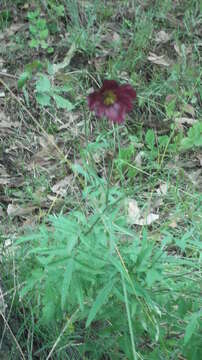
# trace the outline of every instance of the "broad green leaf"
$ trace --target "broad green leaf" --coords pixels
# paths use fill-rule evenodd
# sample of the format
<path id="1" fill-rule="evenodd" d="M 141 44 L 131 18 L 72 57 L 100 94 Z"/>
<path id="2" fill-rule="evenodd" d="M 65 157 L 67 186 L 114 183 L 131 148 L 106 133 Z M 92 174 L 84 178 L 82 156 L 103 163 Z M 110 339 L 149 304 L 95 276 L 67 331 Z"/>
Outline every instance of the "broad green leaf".
<path id="1" fill-rule="evenodd" d="M 73 109 L 74 107 L 74 105 L 68 100 L 59 95 L 54 94 L 54 99 L 58 108 L 67 109 L 69 111 Z"/>
<path id="2" fill-rule="evenodd" d="M 34 60 L 34 61 L 26 65 L 25 69 L 27 69 L 25 70 L 31 73 L 34 71 L 38 71 L 42 69 L 43 68 L 43 64 L 38 60 Z"/>
<path id="3" fill-rule="evenodd" d="M 115 280 L 114 281 L 110 281 L 98 294 L 89 313 L 88 318 L 86 323 L 86 327 L 88 327 L 94 319 L 97 313 L 104 304 L 106 301 L 110 293 L 113 286 L 114 286 Z"/>
<path id="4" fill-rule="evenodd" d="M 37 39 L 31 39 L 33 40 L 29 41 L 29 44 L 30 48 L 38 48 L 39 44 L 39 43 Z"/>
<path id="5" fill-rule="evenodd" d="M 38 93 L 49 92 L 51 89 L 51 84 L 49 79 L 46 75 L 42 75 L 41 74 L 40 79 L 37 80 L 36 85 L 36 89 Z"/>
<path id="6" fill-rule="evenodd" d="M 51 99 L 49 95 L 44 93 L 37 93 L 36 95 L 36 99 L 38 103 L 42 106 L 48 106 L 50 105 L 50 101 Z"/>
<path id="7" fill-rule="evenodd" d="M 63 283 L 61 289 L 61 307 L 63 311 L 66 303 L 66 300 L 68 295 L 68 291 L 72 278 L 72 276 L 74 268 L 74 259 L 70 259 L 68 262 L 68 264 L 64 273 Z"/>
<path id="8" fill-rule="evenodd" d="M 47 39 L 48 35 L 49 35 L 47 27 L 46 29 L 44 29 L 39 32 L 39 36 L 41 40 L 43 40 Z"/>
<path id="9" fill-rule="evenodd" d="M 149 129 L 146 134 L 145 138 L 146 144 L 147 142 L 148 147 L 152 149 L 154 147 L 155 143 L 155 134 L 153 130 L 151 129 Z"/>

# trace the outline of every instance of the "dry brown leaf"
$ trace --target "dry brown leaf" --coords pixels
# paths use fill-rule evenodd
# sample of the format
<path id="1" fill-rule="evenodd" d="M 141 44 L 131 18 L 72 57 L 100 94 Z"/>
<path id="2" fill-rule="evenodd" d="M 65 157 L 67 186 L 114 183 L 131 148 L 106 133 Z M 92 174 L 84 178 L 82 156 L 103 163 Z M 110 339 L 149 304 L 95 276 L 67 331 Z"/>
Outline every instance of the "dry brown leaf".
<path id="1" fill-rule="evenodd" d="M 186 113 L 192 116 L 193 118 L 195 114 L 195 111 L 192 105 L 188 104 L 187 104 L 185 105 L 184 105 L 183 109 L 185 113 Z"/>
<path id="2" fill-rule="evenodd" d="M 167 183 L 163 183 L 161 184 L 160 184 L 159 188 L 157 190 L 158 195 L 164 195 L 164 197 L 167 193 L 168 189 L 168 184 Z"/>
<path id="3" fill-rule="evenodd" d="M 117 32 L 113 32 L 112 36 L 112 40 L 116 42 L 120 41 L 120 36 Z"/>
<path id="4" fill-rule="evenodd" d="M 200 167 L 200 169 L 187 173 L 189 172 L 185 172 L 186 175 L 193 184 L 193 185 L 198 186 L 200 186 L 202 182 L 202 170 Z"/>
<path id="5" fill-rule="evenodd" d="M 155 64 L 165 66 L 170 66 L 172 64 L 171 60 L 170 60 L 164 55 L 160 55 L 160 56 L 155 54 L 155 53 L 150 52 L 148 58 L 148 60 Z"/>
<path id="6" fill-rule="evenodd" d="M 2 292 L 1 286 L 0 284 L 0 314 L 1 312 L 4 316 L 5 315 L 5 311 L 7 306 L 6 305 L 4 301 L 3 290 Z M 0 277 L 0 281 L 1 283 L 1 279 Z"/>
<path id="7" fill-rule="evenodd" d="M 63 179 L 58 182 L 51 188 L 52 192 L 53 192 L 61 196 L 65 196 L 68 188 L 70 185 L 72 181 L 73 175 L 68 175 L 70 176 L 67 176 Z"/>
<path id="8" fill-rule="evenodd" d="M 136 156 L 134 161 L 137 166 L 140 167 L 142 166 L 142 159 L 144 155 L 144 151 L 140 151 Z"/>
<path id="9" fill-rule="evenodd" d="M 4 216 L 4 212 L 2 207 L 0 205 L 0 217 L 3 217 Z"/>
<path id="10" fill-rule="evenodd" d="M 2 68 L 4 63 L 4 60 L 1 56 L 0 58 L 0 68 Z M 2 71 L 2 70 L 1 69 L 1 71 Z"/>
<path id="11" fill-rule="evenodd" d="M 170 222 L 168 226 L 172 228 L 176 228 L 178 226 L 176 221 L 174 219 L 172 222 L 171 220 L 171 224 Z"/>
<path id="12" fill-rule="evenodd" d="M 64 59 L 61 63 L 55 64 L 53 64 L 53 71 L 55 75 L 62 69 L 67 68 L 65 67 L 69 66 L 70 62 L 75 54 L 75 53 L 77 49 L 76 47 L 76 43 L 74 41 L 66 54 L 66 56 L 62 58 Z"/>
<path id="13" fill-rule="evenodd" d="M 41 137 L 39 138 L 39 142 L 42 148 L 43 149 L 39 150 L 36 154 L 35 153 L 31 159 L 31 161 L 28 165 L 28 170 L 32 170 L 34 168 L 38 166 L 43 167 L 45 167 L 49 166 L 50 168 L 50 163 L 54 160 L 54 164 L 59 158 L 60 160 L 60 155 L 55 145 L 54 144 L 56 143 L 53 136 L 52 135 L 48 135 L 45 137 Z"/>
<path id="14" fill-rule="evenodd" d="M 197 157 L 199 161 L 201 167 L 202 165 L 202 153 L 198 153 L 200 154 L 197 154 Z"/>
<path id="15" fill-rule="evenodd" d="M 22 207 L 18 205 L 13 204 L 9 204 L 7 208 L 7 212 L 8 216 L 14 217 L 15 216 L 24 216 L 32 213 L 37 207 L 33 206 Z"/>
<path id="16" fill-rule="evenodd" d="M 155 40 L 157 43 L 164 43 L 168 42 L 171 38 L 171 35 L 167 33 L 163 30 L 159 31 L 156 35 Z"/>
<path id="17" fill-rule="evenodd" d="M 4 39 L 5 37 L 9 37 L 13 35 L 21 28 L 23 28 L 21 27 L 25 25 L 22 23 L 15 23 L 17 24 L 13 24 L 3 32 L 1 33 L 0 34 L 0 41 Z"/>
<path id="18" fill-rule="evenodd" d="M 197 122 L 197 120 L 192 118 L 182 117 L 180 118 L 175 118 L 174 120 L 177 125 L 181 125 L 185 124 L 192 125 Z"/>
<path id="19" fill-rule="evenodd" d="M 132 225 L 141 225 L 139 226 L 149 225 L 153 223 L 155 221 L 159 219 L 159 215 L 157 214 L 152 214 L 154 213 L 147 214 L 144 216 L 143 217 L 142 212 L 138 206 L 137 201 L 133 199 L 130 199 L 128 202 L 128 222 Z"/>
<path id="20" fill-rule="evenodd" d="M 11 123 L 10 117 L 5 115 L 5 114 L 2 110 L 0 113 L 0 131 L 4 130 L 3 131 L 3 134 L 6 130 L 6 132 L 10 132 L 12 128 L 17 128 L 21 125 L 20 124 L 19 122 L 14 122 L 12 121 Z"/>
<path id="21" fill-rule="evenodd" d="M 183 54 L 187 55 L 191 53 L 192 51 L 192 47 L 191 45 L 187 47 L 183 44 L 180 45 L 175 43 L 174 46 L 174 48 L 178 55 L 181 57 L 183 56 Z"/>
<path id="22" fill-rule="evenodd" d="M 168 94 L 170 95 L 167 95 L 165 99 L 165 103 L 168 103 L 173 101 L 176 100 L 176 95 L 172 94 Z"/>

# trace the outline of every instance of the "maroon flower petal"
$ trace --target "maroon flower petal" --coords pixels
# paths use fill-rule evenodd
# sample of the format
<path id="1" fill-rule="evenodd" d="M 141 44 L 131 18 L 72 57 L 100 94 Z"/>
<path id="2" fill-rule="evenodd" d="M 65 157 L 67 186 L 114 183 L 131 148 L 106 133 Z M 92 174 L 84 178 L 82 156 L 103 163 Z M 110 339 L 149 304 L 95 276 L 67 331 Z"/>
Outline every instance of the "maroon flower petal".
<path id="1" fill-rule="evenodd" d="M 119 89 L 119 94 L 125 96 L 123 95 L 130 97 L 131 99 L 132 100 L 136 98 L 136 92 L 131 85 L 127 84 L 124 84 L 120 86 Z"/>
<path id="2" fill-rule="evenodd" d="M 100 102 L 101 103 L 97 103 L 97 106 L 96 104 L 94 111 L 95 109 L 95 112 L 96 116 L 100 118 L 105 115 L 105 105 Z"/>
<path id="3" fill-rule="evenodd" d="M 106 92 L 104 91 L 109 90 L 118 89 L 119 88 L 119 84 L 114 80 L 104 80 L 103 83 L 103 85 L 101 89 L 101 92 Z"/>
<path id="4" fill-rule="evenodd" d="M 119 104 L 120 103 L 116 103 L 112 106 L 108 107 L 105 109 L 105 113 L 106 117 L 115 123 L 119 123 L 119 124 L 123 122 L 125 118 L 125 114 L 126 114 L 124 107 Z"/>
<path id="5" fill-rule="evenodd" d="M 125 95 L 120 97 L 120 96 L 119 94 L 117 102 L 121 104 L 124 108 L 125 106 L 125 111 L 128 112 L 130 112 L 132 110 L 133 106 L 133 104 L 131 98 Z"/>
<path id="6" fill-rule="evenodd" d="M 128 84 L 119 85 L 115 80 L 104 80 L 103 85 L 99 90 L 89 95 L 87 99 L 89 108 L 94 111 L 97 117 L 107 116 L 106 117 L 115 123 L 119 123 L 119 124 L 123 122 L 127 113 L 132 110 L 133 106 L 133 101 L 136 97 L 136 93 L 132 86 Z"/>
<path id="7" fill-rule="evenodd" d="M 96 104 L 100 102 L 100 93 L 98 92 L 94 92 L 92 93 L 87 97 L 88 105 L 90 109 L 90 110 L 94 110 L 96 105 Z"/>

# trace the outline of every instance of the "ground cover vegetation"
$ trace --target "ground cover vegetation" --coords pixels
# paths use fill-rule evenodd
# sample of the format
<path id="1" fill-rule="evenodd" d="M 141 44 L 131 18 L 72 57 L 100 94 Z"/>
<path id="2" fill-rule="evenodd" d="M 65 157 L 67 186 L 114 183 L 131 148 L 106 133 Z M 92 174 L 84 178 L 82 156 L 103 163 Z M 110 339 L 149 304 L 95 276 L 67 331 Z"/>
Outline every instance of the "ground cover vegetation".
<path id="1" fill-rule="evenodd" d="M 162 359 L 197 360 L 202 359 L 201 254 L 201 203 L 202 173 L 201 70 L 200 66 L 201 34 L 201 13 L 200 2 L 193 0 L 102 0 L 75 1 L 71 0 L 0 0 L 0 359 L 27 359 L 158 360 Z"/>

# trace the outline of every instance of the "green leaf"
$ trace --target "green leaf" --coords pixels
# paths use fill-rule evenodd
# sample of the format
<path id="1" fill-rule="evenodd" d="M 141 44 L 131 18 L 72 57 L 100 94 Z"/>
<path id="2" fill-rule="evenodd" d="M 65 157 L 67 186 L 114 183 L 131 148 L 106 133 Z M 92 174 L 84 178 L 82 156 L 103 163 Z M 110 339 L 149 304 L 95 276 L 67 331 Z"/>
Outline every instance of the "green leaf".
<path id="1" fill-rule="evenodd" d="M 195 146 L 199 147 L 202 146 L 202 122 L 198 121 L 190 128 L 188 132 L 188 136 L 181 141 L 181 150 L 186 150 L 191 148 Z"/>
<path id="2" fill-rule="evenodd" d="M 32 73 L 34 71 L 38 71 L 42 69 L 43 68 L 43 64 L 38 60 L 34 60 L 34 61 L 28 64 L 27 64 L 25 68 L 27 72 Z"/>
<path id="3" fill-rule="evenodd" d="M 30 48 L 38 48 L 39 44 L 39 41 L 36 39 L 31 39 L 33 40 L 29 41 L 29 44 Z"/>
<path id="4" fill-rule="evenodd" d="M 28 79 L 29 80 L 31 77 L 31 73 L 28 71 L 26 71 L 22 73 L 19 79 L 17 85 L 18 83 L 18 88 L 20 89 L 24 86 Z"/>
<path id="5" fill-rule="evenodd" d="M 63 283 L 61 289 L 61 306 L 62 310 L 64 310 L 67 298 L 68 292 L 69 287 L 72 279 L 72 276 L 74 268 L 75 262 L 74 264 L 74 259 L 70 259 L 67 266 L 64 274 Z"/>
<path id="6" fill-rule="evenodd" d="M 114 285 L 115 281 L 110 281 L 98 294 L 89 313 L 88 318 L 86 322 L 86 327 L 88 327 L 94 319 L 97 313 L 100 309 L 102 306 L 106 301 L 110 293 L 112 288 Z"/>
<path id="7" fill-rule="evenodd" d="M 43 106 L 49 106 L 50 104 L 50 98 L 51 100 L 50 96 L 44 93 L 37 93 L 36 95 L 36 99 L 39 104 Z"/>
<path id="8" fill-rule="evenodd" d="M 40 31 L 39 36 L 41 40 L 43 40 L 47 39 L 48 35 L 49 35 L 47 27 L 46 29 Z"/>
<path id="9" fill-rule="evenodd" d="M 186 328 L 184 339 L 184 345 L 186 345 L 188 343 L 192 336 L 195 331 L 198 324 L 198 320 L 197 322 L 199 315 L 200 317 L 200 313 L 194 313 L 191 317 L 191 319 Z"/>
<path id="10" fill-rule="evenodd" d="M 153 149 L 155 144 L 155 134 L 153 130 L 151 129 L 149 129 L 146 134 L 145 139 L 146 142 L 149 148 Z"/>
<path id="11" fill-rule="evenodd" d="M 37 92 L 41 93 L 45 92 L 49 92 L 51 89 L 51 84 L 49 78 L 45 75 L 41 75 L 39 80 L 37 80 L 36 84 L 36 88 Z"/>
<path id="12" fill-rule="evenodd" d="M 74 107 L 74 105 L 68 100 L 64 98 L 59 95 L 54 94 L 54 99 L 58 108 L 67 109 L 69 111 L 73 109 Z"/>
<path id="13" fill-rule="evenodd" d="M 161 279 L 161 274 L 155 269 L 151 269 L 147 272 L 146 281 L 148 285 L 149 286 L 153 285 L 155 282 Z"/>

